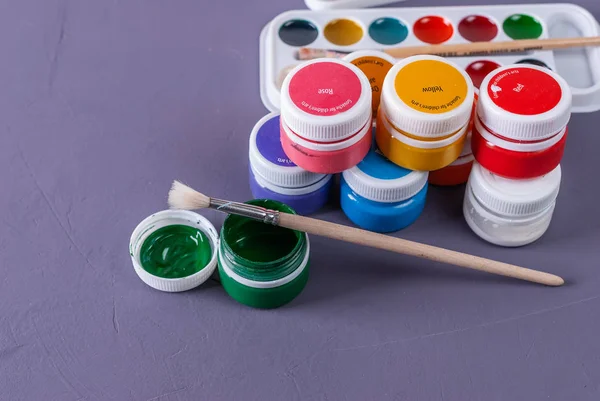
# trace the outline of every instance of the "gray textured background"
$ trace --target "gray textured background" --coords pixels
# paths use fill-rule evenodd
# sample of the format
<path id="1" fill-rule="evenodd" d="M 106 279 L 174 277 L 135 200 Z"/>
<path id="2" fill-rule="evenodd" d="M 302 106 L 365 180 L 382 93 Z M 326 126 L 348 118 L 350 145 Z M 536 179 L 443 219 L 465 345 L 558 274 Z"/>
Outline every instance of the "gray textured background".
<path id="1" fill-rule="evenodd" d="M 486 400 L 600 400 L 600 301 L 598 183 L 599 113 L 574 116 L 564 162 L 564 180 L 553 224 L 545 237 L 529 247 L 509 250 L 488 245 L 471 234 L 460 214 L 462 189 L 432 190 L 423 218 L 401 233 L 403 237 L 560 274 L 569 281 L 563 288 L 546 288 L 313 237 L 312 276 L 306 289 L 291 305 L 274 311 L 256 311 L 237 304 L 215 283 L 183 294 L 162 294 L 144 285 L 134 273 L 127 250 L 130 233 L 142 218 L 166 207 L 166 193 L 173 178 L 183 179 L 212 195 L 239 201 L 251 197 L 247 183 L 247 138 L 254 123 L 266 113 L 258 96 L 258 34 L 263 25 L 284 9 L 304 8 L 302 0 L 225 1 L 171 0 L 3 0 L 0 5 L 0 255 L 0 401 L 151 400 Z M 319 217 L 348 224 L 342 213 L 331 208 Z M 600 3 L 596 0 L 578 0 L 600 19 Z M 205 213 L 219 229 L 224 216 Z M 437 5 L 442 0 L 421 0 L 406 5 Z"/>

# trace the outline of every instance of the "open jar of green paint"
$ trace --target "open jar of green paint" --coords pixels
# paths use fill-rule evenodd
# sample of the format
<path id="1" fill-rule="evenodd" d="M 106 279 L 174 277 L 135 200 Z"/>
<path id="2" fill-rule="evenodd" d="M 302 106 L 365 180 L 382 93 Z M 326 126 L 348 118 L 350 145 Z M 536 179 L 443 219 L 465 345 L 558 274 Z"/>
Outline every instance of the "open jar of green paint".
<path id="1" fill-rule="evenodd" d="M 182 210 L 166 210 L 151 215 L 138 224 L 131 236 L 129 248 L 134 268 L 138 276 L 148 285 L 158 290 L 169 292 L 179 292 L 189 290 L 198 286 L 206 281 L 215 271 L 217 263 L 217 254 L 219 241 L 217 232 L 213 225 L 204 217 L 194 212 Z"/>
<path id="2" fill-rule="evenodd" d="M 290 302 L 302 292 L 308 280 L 310 247 L 308 237 L 306 233 L 266 224 L 236 215 L 230 215 L 225 219 L 221 231 L 221 237 L 218 253 L 218 267 L 221 284 L 229 295 L 242 304 L 257 308 L 275 308 Z M 283 212 L 296 214 L 294 210 L 282 203 L 273 200 L 255 199 L 245 203 Z"/>

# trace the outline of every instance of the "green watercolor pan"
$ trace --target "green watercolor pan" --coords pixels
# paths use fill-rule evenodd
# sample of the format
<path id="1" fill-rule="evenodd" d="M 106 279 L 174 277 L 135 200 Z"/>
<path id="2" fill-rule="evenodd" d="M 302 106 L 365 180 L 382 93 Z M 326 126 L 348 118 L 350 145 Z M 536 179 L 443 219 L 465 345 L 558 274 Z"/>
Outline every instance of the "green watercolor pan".
<path id="1" fill-rule="evenodd" d="M 360 50 L 373 50 L 404 46 L 415 46 L 427 44 L 442 44 L 529 39 L 559 38 L 600 35 L 600 28 L 594 17 L 582 7 L 572 4 L 536 4 L 479 6 L 475 9 L 470 6 L 344 9 L 351 7 L 359 7 L 382 4 L 383 0 L 307 0 L 307 4 L 315 10 L 295 10 L 282 13 L 265 26 L 260 36 L 260 86 L 262 102 L 272 112 L 278 111 L 280 99 L 280 86 L 288 72 L 301 62 L 297 56 L 299 48 L 324 49 L 347 53 Z M 591 47 L 552 51 L 535 51 L 519 54 L 508 54 L 489 57 L 459 57 L 451 59 L 468 72 L 477 86 L 489 72 L 500 66 L 521 63 L 529 63 L 546 67 L 560 74 L 570 84 L 573 95 L 573 112 L 590 112 L 600 110 L 600 48 Z"/>
<path id="2" fill-rule="evenodd" d="M 155 289 L 167 292 L 182 292 L 198 287 L 212 276 L 217 274 L 226 293 L 235 300 L 250 307 L 268 309 L 280 307 L 292 301 L 303 291 L 308 279 L 310 247 L 308 234 L 262 223 L 245 217 L 230 215 L 224 221 L 220 237 L 215 228 L 205 217 L 191 211 L 177 210 L 166 210 L 151 215 L 138 224 L 131 236 L 129 248 L 134 270 L 143 282 Z M 288 213 L 296 213 L 289 206 L 273 200 L 255 199 L 246 203 Z"/>

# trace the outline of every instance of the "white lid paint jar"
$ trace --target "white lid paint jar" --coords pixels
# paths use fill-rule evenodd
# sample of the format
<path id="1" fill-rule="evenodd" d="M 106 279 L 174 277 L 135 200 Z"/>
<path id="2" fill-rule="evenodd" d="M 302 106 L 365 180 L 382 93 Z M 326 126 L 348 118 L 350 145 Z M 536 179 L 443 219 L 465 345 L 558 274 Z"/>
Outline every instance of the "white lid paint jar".
<path id="1" fill-rule="evenodd" d="M 281 91 L 281 128 L 280 133 L 282 146 L 286 154 L 295 164 L 308 171 L 323 174 L 332 174 L 339 173 L 358 164 L 368 152 L 372 141 L 372 96 L 371 87 L 365 74 L 350 62 L 334 59 L 317 59 L 300 64 L 289 73 L 284 81 Z"/>
<path id="2" fill-rule="evenodd" d="M 377 120 L 376 138 L 378 146 L 387 158 L 406 169 L 431 171 L 440 169 L 451 164 L 460 156 L 464 144 L 473 107 L 474 89 L 471 79 L 465 71 L 457 65 L 443 58 L 435 56 L 413 56 L 396 63 L 385 77 Z"/>
<path id="3" fill-rule="evenodd" d="M 311 214 L 323 207 L 328 200 L 331 188 L 332 180 L 332 175 L 309 172 L 303 169 L 292 162 L 284 152 L 280 140 L 280 117 L 278 113 L 271 113 L 257 122 L 250 136 L 249 145 L 249 181 L 251 190 L 255 199 L 269 199 L 278 201 L 291 207 L 298 213 L 304 215 Z"/>
<path id="4" fill-rule="evenodd" d="M 468 181 L 463 206 L 463 211 L 465 219 L 472 231 L 484 240 L 497 245 L 509 247 L 514 247 L 526 245 L 535 241 L 543 235 L 549 227 L 552 217 L 561 182 L 561 170 L 559 166 L 544 176 L 531 179 L 510 179 L 494 174 L 475 161 Z"/>
<path id="5" fill-rule="evenodd" d="M 557 74 L 543 67 L 519 64 L 505 67 L 495 70 L 484 79 L 481 88 L 473 132 L 472 146 L 475 159 L 487 169 L 505 177 L 518 179 L 539 177 L 555 169 L 561 161 L 565 148 L 568 132 L 567 125 L 571 115 L 572 94 L 568 84 Z"/>

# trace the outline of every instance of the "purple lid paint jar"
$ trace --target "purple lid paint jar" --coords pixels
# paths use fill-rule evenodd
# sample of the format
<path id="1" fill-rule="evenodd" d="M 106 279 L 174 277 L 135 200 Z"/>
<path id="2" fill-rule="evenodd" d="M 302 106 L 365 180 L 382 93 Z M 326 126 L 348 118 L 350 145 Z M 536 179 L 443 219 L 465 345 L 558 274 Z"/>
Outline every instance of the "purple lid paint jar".
<path id="1" fill-rule="evenodd" d="M 249 178 L 251 190 L 255 199 L 269 199 L 281 202 L 289 206 L 299 214 L 305 215 L 313 213 L 320 209 L 328 200 L 333 176 L 326 174 L 320 174 L 306 171 L 295 164 L 289 159 L 283 150 L 280 140 L 280 120 L 279 113 L 271 113 L 260 120 L 255 126 L 250 136 L 249 153 Z"/>

